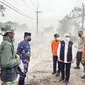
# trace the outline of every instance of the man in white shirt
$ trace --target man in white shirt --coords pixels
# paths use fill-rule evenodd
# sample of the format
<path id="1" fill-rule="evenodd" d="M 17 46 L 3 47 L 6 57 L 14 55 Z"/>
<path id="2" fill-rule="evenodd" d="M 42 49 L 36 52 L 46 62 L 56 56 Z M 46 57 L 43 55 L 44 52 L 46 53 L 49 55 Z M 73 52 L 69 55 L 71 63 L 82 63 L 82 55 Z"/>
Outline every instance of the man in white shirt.
<path id="1" fill-rule="evenodd" d="M 61 63 L 61 77 L 60 82 L 64 80 L 65 80 L 66 85 L 68 85 L 69 82 L 70 72 L 71 63 L 74 61 L 75 53 L 75 48 L 73 43 L 70 39 L 70 34 L 68 33 L 66 33 L 64 37 L 66 38 L 62 41 L 61 42 L 59 45 L 58 50 L 58 56 L 59 58 L 58 59 Z M 65 68 L 66 66 L 66 70 L 64 70 Z M 65 71 L 67 72 L 64 72 Z M 65 75 L 65 73 L 66 73 L 66 74 Z"/>

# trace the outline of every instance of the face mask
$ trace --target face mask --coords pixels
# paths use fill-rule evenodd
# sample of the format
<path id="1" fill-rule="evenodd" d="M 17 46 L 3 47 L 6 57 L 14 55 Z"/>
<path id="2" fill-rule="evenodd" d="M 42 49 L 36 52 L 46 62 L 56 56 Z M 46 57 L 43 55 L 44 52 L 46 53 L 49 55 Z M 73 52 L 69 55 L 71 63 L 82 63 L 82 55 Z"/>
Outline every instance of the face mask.
<path id="1" fill-rule="evenodd" d="M 60 40 L 60 38 L 57 38 L 57 40 Z"/>
<path id="2" fill-rule="evenodd" d="M 55 40 L 59 40 L 59 38 L 55 38 Z"/>
<path id="3" fill-rule="evenodd" d="M 81 37 L 83 36 L 79 33 L 78 36 Z"/>
<path id="4" fill-rule="evenodd" d="M 15 33 L 12 32 L 7 35 L 11 38 L 14 38 Z"/>
<path id="5" fill-rule="evenodd" d="M 28 38 L 28 41 L 31 41 L 31 38 Z"/>
<path id="6" fill-rule="evenodd" d="M 55 40 L 58 40 L 56 37 Z"/>
<path id="7" fill-rule="evenodd" d="M 65 41 L 70 41 L 70 38 L 68 36 L 66 39 L 65 37 Z"/>

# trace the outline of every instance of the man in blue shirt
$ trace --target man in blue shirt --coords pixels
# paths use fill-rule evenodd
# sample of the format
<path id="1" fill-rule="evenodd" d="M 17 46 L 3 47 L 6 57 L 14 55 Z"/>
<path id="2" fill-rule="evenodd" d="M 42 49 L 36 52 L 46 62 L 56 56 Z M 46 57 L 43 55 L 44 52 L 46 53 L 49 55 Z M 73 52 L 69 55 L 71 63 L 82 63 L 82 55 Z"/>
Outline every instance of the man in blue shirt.
<path id="1" fill-rule="evenodd" d="M 24 85 L 25 77 L 26 79 L 26 74 L 28 71 L 28 66 L 30 59 L 31 51 L 30 50 L 30 46 L 29 42 L 31 41 L 31 33 L 25 32 L 24 35 L 24 40 L 19 43 L 17 50 L 17 52 L 21 57 L 22 62 L 23 66 L 23 70 L 21 74 L 20 73 L 19 84 L 17 85 Z M 22 70 L 22 69 L 21 68 L 21 70 Z"/>

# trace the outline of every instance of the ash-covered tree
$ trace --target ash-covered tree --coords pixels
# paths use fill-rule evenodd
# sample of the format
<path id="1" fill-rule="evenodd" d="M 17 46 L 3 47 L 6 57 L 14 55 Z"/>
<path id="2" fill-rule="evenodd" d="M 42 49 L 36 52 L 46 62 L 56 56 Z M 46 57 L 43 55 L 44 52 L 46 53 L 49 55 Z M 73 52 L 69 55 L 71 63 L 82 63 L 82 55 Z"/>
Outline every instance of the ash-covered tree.
<path id="1" fill-rule="evenodd" d="M 5 9 L 4 5 L 0 4 L 0 12 L 2 17 L 5 17 L 5 14 L 4 14 L 6 7 Z"/>
<path id="2" fill-rule="evenodd" d="M 71 11 L 71 13 L 67 15 L 62 19 L 59 21 L 59 25 L 58 28 L 59 33 L 63 35 L 64 33 L 69 32 L 74 32 L 71 30 L 76 30 L 74 29 L 79 30 L 81 28 L 82 18 L 82 8 L 77 7 L 73 7 L 75 8 Z"/>

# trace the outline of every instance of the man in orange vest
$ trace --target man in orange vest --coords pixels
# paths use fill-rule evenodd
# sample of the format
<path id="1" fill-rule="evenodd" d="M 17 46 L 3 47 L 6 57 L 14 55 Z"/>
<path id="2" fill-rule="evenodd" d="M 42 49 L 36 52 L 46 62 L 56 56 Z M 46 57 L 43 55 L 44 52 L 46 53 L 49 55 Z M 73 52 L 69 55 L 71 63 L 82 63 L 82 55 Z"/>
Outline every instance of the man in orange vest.
<path id="1" fill-rule="evenodd" d="M 51 45 L 53 58 L 53 74 L 52 72 L 53 75 L 56 74 L 56 66 L 58 61 L 58 57 L 57 52 L 58 46 L 60 42 L 61 41 L 57 38 L 59 38 L 59 34 L 54 34 L 54 39 L 56 40 L 53 40 Z M 60 72 L 60 63 L 58 63 L 58 75 Z"/>

